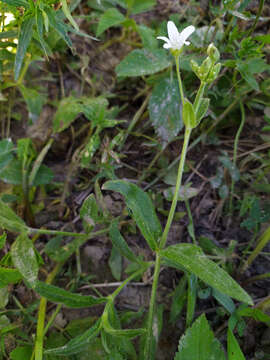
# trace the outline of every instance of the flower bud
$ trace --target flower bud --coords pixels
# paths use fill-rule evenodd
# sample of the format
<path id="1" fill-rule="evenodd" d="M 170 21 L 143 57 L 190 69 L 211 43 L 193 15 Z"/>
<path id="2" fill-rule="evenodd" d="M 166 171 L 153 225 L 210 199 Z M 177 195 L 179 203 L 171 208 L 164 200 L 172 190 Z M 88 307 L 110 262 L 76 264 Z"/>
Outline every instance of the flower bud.
<path id="1" fill-rule="evenodd" d="M 213 63 L 217 62 L 219 60 L 220 56 L 220 54 L 218 50 L 214 45 L 212 42 L 208 47 L 207 50 L 207 54 L 210 58 Z"/>
<path id="2" fill-rule="evenodd" d="M 221 67 L 221 63 L 218 63 L 215 65 L 214 66 L 209 73 L 208 77 L 207 77 L 206 81 L 209 83 L 213 82 L 217 77 L 220 71 Z"/>
<path id="3" fill-rule="evenodd" d="M 212 62 L 210 58 L 211 57 L 207 57 L 203 62 L 201 66 L 200 67 L 200 72 L 199 70 L 200 75 L 200 79 L 203 81 L 204 81 L 208 78 L 209 72 L 212 66 Z"/>

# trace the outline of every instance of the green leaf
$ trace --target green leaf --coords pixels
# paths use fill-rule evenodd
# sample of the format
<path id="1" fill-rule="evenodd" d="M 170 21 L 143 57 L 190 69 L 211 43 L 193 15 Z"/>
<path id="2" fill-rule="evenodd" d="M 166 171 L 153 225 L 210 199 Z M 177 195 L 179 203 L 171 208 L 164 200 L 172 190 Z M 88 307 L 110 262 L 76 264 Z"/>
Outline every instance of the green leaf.
<path id="1" fill-rule="evenodd" d="M 196 127 L 197 125 L 196 117 L 193 106 L 189 101 L 189 100 L 185 98 L 184 100 L 182 116 L 183 116 L 183 121 L 186 127 L 192 129 Z"/>
<path id="2" fill-rule="evenodd" d="M 265 313 L 259 309 L 257 308 L 245 307 L 241 306 L 236 311 L 237 316 L 243 317 L 242 316 L 246 317 L 250 317 L 257 321 L 262 322 L 263 322 L 269 325 L 270 323 L 270 316 Z"/>
<path id="3" fill-rule="evenodd" d="M 29 8 L 29 5 L 27 1 L 25 0 L 3 0 L 1 1 L 11 6 L 18 7 L 22 7 L 20 6 L 27 8 Z"/>
<path id="4" fill-rule="evenodd" d="M 134 14 L 138 14 L 149 10 L 153 8 L 156 4 L 156 0 L 134 0 L 131 7 L 131 13 Z"/>
<path id="5" fill-rule="evenodd" d="M 220 292 L 216 289 L 213 289 L 212 293 L 216 300 L 231 314 L 235 311 L 236 307 L 235 307 L 234 303 L 230 297 Z"/>
<path id="6" fill-rule="evenodd" d="M 99 319 L 93 326 L 82 334 L 69 341 L 66 345 L 57 348 L 45 350 L 45 354 L 51 355 L 66 356 L 70 356 L 70 355 L 82 352 L 89 343 L 99 334 L 100 330 L 101 319 Z"/>
<path id="7" fill-rule="evenodd" d="M 181 337 L 177 354 L 175 356 L 174 360 L 211 360 L 209 359 L 218 360 L 226 360 L 225 355 L 222 349 L 221 345 L 218 340 L 214 338 L 214 334 L 212 331 L 204 314 L 195 321 L 191 328 L 186 331 L 186 334 Z"/>
<path id="8" fill-rule="evenodd" d="M 171 309 L 170 310 L 170 323 L 175 323 L 183 308 L 187 297 L 186 287 L 187 279 L 187 278 L 184 274 L 180 280 L 173 293 Z"/>
<path id="9" fill-rule="evenodd" d="M 19 346 L 14 349 L 10 354 L 10 358 L 11 360 L 15 360 L 30 359 L 32 354 L 33 350 L 32 346 L 28 345 L 24 346 Z"/>
<path id="10" fill-rule="evenodd" d="M 196 304 L 197 294 L 197 286 L 198 288 L 197 281 L 198 283 L 197 278 L 194 274 L 188 274 L 187 276 L 188 282 L 187 301 L 187 307 L 186 322 L 186 326 L 188 327 L 190 326 L 192 322 L 194 317 Z"/>
<path id="11" fill-rule="evenodd" d="M 57 31 L 60 36 L 66 43 L 70 48 L 72 47 L 72 43 L 70 38 L 68 35 L 69 28 L 62 20 L 58 13 L 57 13 L 49 7 L 46 7 L 44 10 L 46 13 L 48 17 L 50 25 Z"/>
<path id="12" fill-rule="evenodd" d="M 79 294 L 73 293 L 55 286 L 47 284 L 43 282 L 37 281 L 34 287 L 35 291 L 50 301 L 56 303 L 60 303 L 70 308 L 81 308 L 93 306 L 99 304 L 104 303 L 108 300 L 103 297 L 98 298 L 91 296 L 84 296 Z"/>
<path id="13" fill-rule="evenodd" d="M 109 233 L 110 237 L 111 240 L 113 244 L 118 250 L 121 254 L 123 256 L 130 260 L 132 262 L 138 262 L 138 258 L 136 256 L 132 251 L 128 245 L 118 229 L 117 221 L 113 221 L 111 224 Z"/>
<path id="14" fill-rule="evenodd" d="M 240 173 L 237 167 L 235 167 L 233 163 L 228 156 L 219 156 L 218 158 L 226 169 L 228 169 L 231 176 L 234 181 L 238 181 L 240 178 Z"/>
<path id="15" fill-rule="evenodd" d="M 6 240 L 7 236 L 5 232 L 4 233 L 0 235 L 0 250 L 4 247 Z"/>
<path id="16" fill-rule="evenodd" d="M 82 153 L 81 162 L 80 162 L 82 167 L 86 167 L 90 164 L 95 153 L 99 148 L 100 146 L 101 140 L 99 135 L 99 131 L 96 131 L 91 137 L 87 144 L 86 144 Z"/>
<path id="17" fill-rule="evenodd" d="M 98 205 L 95 197 L 94 194 L 90 194 L 84 201 L 81 207 L 80 212 L 80 218 L 82 219 L 83 223 L 84 230 L 88 233 L 92 231 L 93 227 L 98 223 L 102 222 L 103 221 L 103 217 L 101 213 L 100 214 L 100 209 Z"/>
<path id="18" fill-rule="evenodd" d="M 0 227 L 1 227 L 12 232 L 19 232 L 17 233 L 23 232 L 27 232 L 28 228 L 24 221 L 18 216 L 15 213 L 12 209 L 1 200 L 0 201 Z"/>
<path id="19" fill-rule="evenodd" d="M 42 164 L 39 169 L 36 175 L 32 184 L 32 186 L 38 186 L 43 185 L 50 184 L 53 179 L 54 175 L 53 171 L 48 167 Z"/>
<path id="20" fill-rule="evenodd" d="M 118 281 L 120 281 L 122 273 L 122 257 L 120 253 L 116 247 L 114 246 L 113 245 L 111 252 L 109 260 L 109 266 L 111 270 L 113 277 Z"/>
<path id="21" fill-rule="evenodd" d="M 114 26 L 119 25 L 125 21 L 127 19 L 115 8 L 110 8 L 109 10 L 108 8 L 100 18 L 97 29 L 96 35 L 99 36 L 106 30 L 111 27 Z"/>
<path id="22" fill-rule="evenodd" d="M 70 22 L 74 28 L 78 31 L 79 31 L 79 28 L 77 24 L 74 20 L 72 16 L 68 7 L 67 2 L 66 0 L 62 0 L 62 10 L 66 17 Z"/>
<path id="23" fill-rule="evenodd" d="M 82 111 L 82 105 L 79 100 L 78 98 L 75 98 L 71 96 L 70 97 L 64 98 L 59 102 L 57 111 L 56 112 L 53 119 L 53 129 L 54 133 L 58 133 L 61 132 L 70 126 L 70 125 Z"/>
<path id="24" fill-rule="evenodd" d="M 151 122 L 154 127 L 164 146 L 173 141 L 183 127 L 183 123 L 181 113 L 181 109 L 179 91 L 177 79 L 173 79 L 165 78 L 158 82 L 155 86 L 151 95 L 149 102 L 149 113 Z"/>
<path id="25" fill-rule="evenodd" d="M 156 49 L 158 46 L 158 41 L 155 36 L 155 31 L 152 29 L 144 25 L 137 25 L 137 30 L 140 36 L 142 41 L 143 47 L 150 49 Z"/>
<path id="26" fill-rule="evenodd" d="M 13 155 L 12 154 L 14 151 L 14 146 L 11 140 L 12 139 L 4 139 L 0 141 L 0 171 L 1 173 L 1 169 L 8 165 L 9 162 L 13 159 Z"/>
<path id="27" fill-rule="evenodd" d="M 106 182 L 103 186 L 103 190 L 110 190 L 115 191 L 120 193 L 124 196 L 127 206 L 131 209 L 133 217 L 136 223 L 147 242 L 150 248 L 153 250 L 157 249 L 158 243 L 159 238 L 161 234 L 161 226 L 156 214 L 152 201 L 146 193 L 136 185 L 120 180 Z"/>
<path id="28" fill-rule="evenodd" d="M 0 171 L 0 179 L 5 182 L 11 184 L 15 185 L 19 185 L 22 184 L 22 162 L 14 158 L 7 164 L 7 166 Z"/>
<path id="29" fill-rule="evenodd" d="M 6 286 L 1 288 L 0 289 L 0 309 L 1 309 L 5 308 L 8 303 L 9 299 L 9 293 L 8 286 Z"/>
<path id="30" fill-rule="evenodd" d="M 186 271 L 193 273 L 206 283 L 221 292 L 231 297 L 248 304 L 253 304 L 252 300 L 249 296 L 230 275 L 221 268 L 214 262 L 208 259 L 207 257 L 198 246 L 184 243 L 170 246 L 160 252 L 161 256 L 166 260 L 168 260 L 170 265 L 181 270 L 185 268 Z"/>
<path id="31" fill-rule="evenodd" d="M 4 267 L 0 267 L 0 286 L 5 286 L 10 284 L 14 284 L 21 280 L 22 277 L 18 270 L 14 269 L 6 268 Z"/>
<path id="32" fill-rule="evenodd" d="M 156 73 L 169 67 L 171 63 L 167 55 L 163 50 L 157 49 L 147 50 L 149 49 L 136 49 L 131 52 L 117 65 L 116 70 L 117 76 L 129 76 L 131 77 L 148 75 Z"/>
<path id="33" fill-rule="evenodd" d="M 11 248 L 11 255 L 13 263 L 19 271 L 24 278 L 33 286 L 34 286 L 37 280 L 39 267 L 38 264 L 33 244 L 32 242 L 25 233 L 21 233 L 16 239 Z"/>
<path id="34" fill-rule="evenodd" d="M 46 99 L 44 95 L 41 92 L 34 89 L 28 88 L 20 84 L 19 88 L 27 105 L 28 110 L 29 114 L 29 119 L 33 122 L 35 122 L 39 116 Z"/>
<path id="35" fill-rule="evenodd" d="M 23 61 L 28 47 L 32 37 L 33 31 L 33 26 L 35 21 L 34 17 L 30 17 L 32 18 L 26 18 L 22 23 L 19 35 L 18 43 L 15 60 L 14 69 L 14 75 L 15 81 L 17 81 L 19 77 Z"/>
<path id="36" fill-rule="evenodd" d="M 210 99 L 208 98 L 202 98 L 199 107 L 197 110 L 196 115 L 196 119 L 197 125 L 203 119 L 209 107 L 210 101 Z"/>
<path id="37" fill-rule="evenodd" d="M 234 335 L 230 328 L 228 328 L 227 339 L 227 346 L 228 360 L 245 360 L 245 356 L 244 356 L 238 343 L 237 340 Z"/>

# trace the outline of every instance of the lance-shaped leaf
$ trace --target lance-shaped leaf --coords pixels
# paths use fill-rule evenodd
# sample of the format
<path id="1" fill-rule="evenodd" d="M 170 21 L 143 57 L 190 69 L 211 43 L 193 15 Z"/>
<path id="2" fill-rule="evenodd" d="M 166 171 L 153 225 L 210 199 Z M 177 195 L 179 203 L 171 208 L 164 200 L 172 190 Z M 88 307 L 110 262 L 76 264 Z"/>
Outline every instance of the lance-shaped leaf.
<path id="1" fill-rule="evenodd" d="M 229 327 L 228 329 L 227 340 L 227 344 L 228 360 L 245 360 L 245 356 L 244 356 L 240 347 L 231 329 Z"/>
<path id="2" fill-rule="evenodd" d="M 18 232 L 18 233 L 27 231 L 27 226 L 21 218 L 15 214 L 15 212 L 6 204 L 2 201 L 0 199 L 0 227 L 4 229 L 8 230 L 12 232 Z"/>
<path id="3" fill-rule="evenodd" d="M 109 232 L 110 238 L 113 244 L 121 254 L 121 255 L 125 257 L 132 262 L 137 262 L 138 260 L 136 256 L 132 251 L 128 245 L 118 229 L 117 221 L 113 221 L 110 227 L 110 231 Z"/>
<path id="4" fill-rule="evenodd" d="M 34 286 L 37 280 L 38 272 L 38 264 L 33 244 L 29 237 L 24 233 L 23 233 L 17 237 L 11 248 L 11 255 L 13 263 L 19 271 L 24 278 L 33 286 Z"/>
<path id="5" fill-rule="evenodd" d="M 76 337 L 71 340 L 65 345 L 61 347 L 46 350 L 45 353 L 46 354 L 50 355 L 69 356 L 73 354 L 79 353 L 85 350 L 85 346 L 86 346 L 98 335 L 100 331 L 100 327 L 101 319 L 99 319 L 92 327 L 82 334 Z"/>
<path id="6" fill-rule="evenodd" d="M 47 284 L 43 282 L 38 281 L 33 289 L 42 296 L 52 302 L 60 303 L 70 308 L 81 308 L 88 307 L 103 303 L 107 301 L 107 299 L 103 297 L 98 298 L 91 296 L 84 296 L 79 294 L 73 293 L 55 286 Z"/>
<path id="7" fill-rule="evenodd" d="M 156 250 L 158 245 L 158 240 L 161 234 L 161 226 L 156 214 L 153 204 L 150 198 L 144 191 L 134 184 L 125 181 L 119 180 L 105 182 L 103 186 L 103 190 L 110 190 L 115 191 L 120 193 L 124 196 L 127 206 L 131 209 L 133 217 L 136 223 L 147 242 L 149 246 L 152 250 Z"/>
<path id="8" fill-rule="evenodd" d="M 214 262 L 208 259 L 207 257 L 199 247 L 194 244 L 179 244 L 168 247 L 160 252 L 164 260 L 168 260 L 169 266 L 172 266 L 181 270 L 185 269 L 187 271 L 193 273 L 206 283 L 221 292 L 231 297 L 248 304 L 254 304 L 251 298 L 230 275 L 221 268 Z"/>
<path id="9" fill-rule="evenodd" d="M 196 118 L 197 126 L 201 120 L 202 120 L 206 113 L 209 107 L 210 99 L 208 98 L 202 98 L 198 108 L 196 111 Z"/>
<path id="10" fill-rule="evenodd" d="M 18 41 L 18 46 L 17 48 L 15 61 L 14 68 L 14 76 L 16 82 L 18 80 L 23 61 L 24 58 L 28 47 L 32 37 L 33 31 L 33 26 L 35 21 L 34 17 L 30 17 L 32 18 L 27 18 L 22 23 Z"/>

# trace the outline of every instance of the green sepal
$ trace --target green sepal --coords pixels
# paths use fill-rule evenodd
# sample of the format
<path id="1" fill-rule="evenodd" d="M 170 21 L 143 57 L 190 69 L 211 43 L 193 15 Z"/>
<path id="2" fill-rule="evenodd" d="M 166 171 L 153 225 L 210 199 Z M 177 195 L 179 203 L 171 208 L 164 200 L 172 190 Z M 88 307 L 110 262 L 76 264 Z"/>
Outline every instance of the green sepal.
<path id="1" fill-rule="evenodd" d="M 210 103 L 210 99 L 208 98 L 202 98 L 196 113 L 196 119 L 197 125 L 198 125 L 205 115 L 208 109 Z"/>
<path id="2" fill-rule="evenodd" d="M 192 104 L 189 100 L 185 98 L 183 104 L 183 121 L 186 127 L 192 129 L 196 127 L 197 125 L 196 117 L 194 109 Z"/>

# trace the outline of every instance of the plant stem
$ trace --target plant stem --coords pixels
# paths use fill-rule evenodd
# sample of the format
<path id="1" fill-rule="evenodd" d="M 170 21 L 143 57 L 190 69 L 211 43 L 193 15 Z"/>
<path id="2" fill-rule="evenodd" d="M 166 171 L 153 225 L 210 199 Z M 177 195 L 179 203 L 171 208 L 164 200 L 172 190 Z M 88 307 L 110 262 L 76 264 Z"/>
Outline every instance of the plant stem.
<path id="1" fill-rule="evenodd" d="M 247 37 L 250 37 L 254 31 L 256 27 L 260 17 L 261 16 L 264 5 L 264 0 L 260 0 L 259 8 L 257 14 L 257 15 L 253 24 L 253 25 L 249 31 L 247 35 Z"/>
<path id="2" fill-rule="evenodd" d="M 151 293 L 151 297 L 150 301 L 148 317 L 147 326 L 147 330 L 145 346 L 144 351 L 144 360 L 150 360 L 150 356 L 152 343 L 152 332 L 154 313 L 155 307 L 155 303 L 157 290 L 159 277 L 161 262 L 161 258 L 159 252 L 156 253 L 155 267 L 153 281 Z"/>
<path id="3" fill-rule="evenodd" d="M 184 99 L 184 95 L 182 83 L 180 72 L 179 61 L 179 55 L 177 56 L 175 56 L 176 69 L 178 81 L 179 89 L 180 92 L 181 102 L 183 105 Z"/>
<path id="4" fill-rule="evenodd" d="M 37 330 L 36 334 L 35 347 L 35 360 L 42 360 L 43 358 L 43 347 L 44 329 L 45 319 L 46 313 L 47 299 L 43 297 L 41 297 L 39 309 L 38 314 Z M 46 280 L 46 284 L 51 284 L 58 272 L 62 265 L 61 263 L 58 263 L 53 270 L 48 276 Z"/>
<path id="5" fill-rule="evenodd" d="M 168 233 L 171 226 L 176 208 L 177 203 L 179 194 L 179 190 L 181 185 L 182 177 L 186 156 L 189 141 L 191 133 L 191 129 L 187 127 L 185 129 L 184 141 L 180 160 L 179 165 L 177 178 L 175 191 L 172 203 L 170 210 L 165 228 L 161 238 L 159 249 L 163 249 L 166 244 Z"/>
<path id="6" fill-rule="evenodd" d="M 241 117 L 241 121 L 235 137 L 234 145 L 233 158 L 233 168 L 235 171 L 236 167 L 237 153 L 238 148 L 239 138 L 243 128 L 245 121 L 245 113 L 243 104 L 240 100 Z M 232 216 L 233 208 L 233 198 L 235 182 L 234 178 L 232 178 L 231 185 L 230 197 L 229 208 L 229 214 L 231 214 Z"/>

